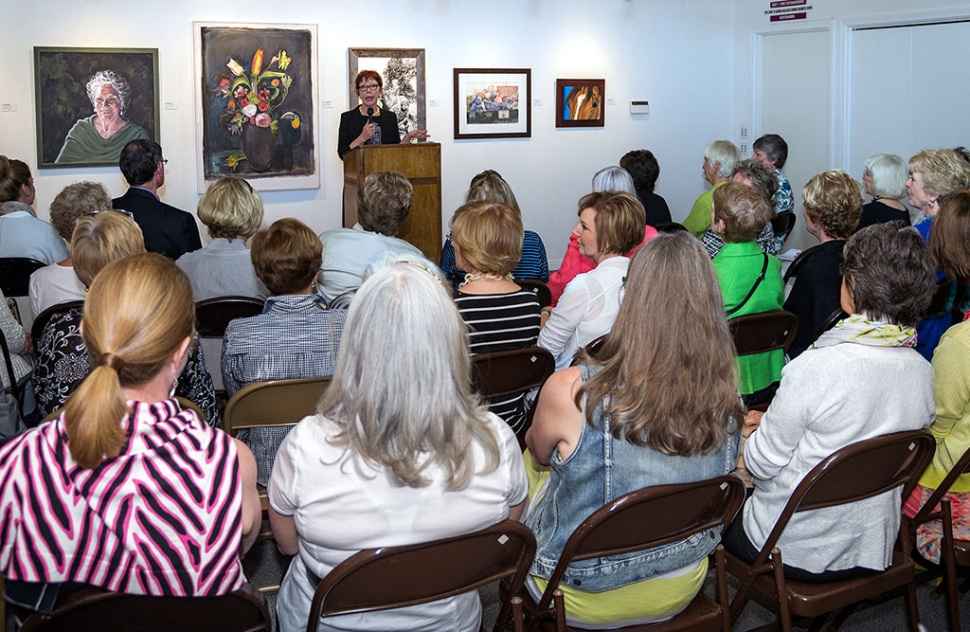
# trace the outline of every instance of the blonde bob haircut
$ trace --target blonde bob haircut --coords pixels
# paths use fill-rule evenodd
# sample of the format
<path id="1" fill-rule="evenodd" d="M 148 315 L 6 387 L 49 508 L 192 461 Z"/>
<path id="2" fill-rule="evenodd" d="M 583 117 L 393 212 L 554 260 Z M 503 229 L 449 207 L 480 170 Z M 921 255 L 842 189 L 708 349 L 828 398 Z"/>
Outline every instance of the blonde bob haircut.
<path id="1" fill-rule="evenodd" d="M 225 238 L 230 240 L 238 238 L 247 239 L 253 236 L 258 230 L 263 221 L 264 209 L 261 197 L 246 180 L 238 177 L 227 177 L 217 180 L 211 184 L 202 197 L 197 208 L 197 214 L 201 222 L 206 225 L 211 238 Z"/>
<path id="2" fill-rule="evenodd" d="M 512 272 L 518 265 L 521 258 L 524 236 L 524 231 L 520 215 L 507 205 L 487 202 L 470 202 L 460 207 L 451 219 L 452 240 L 459 248 L 462 257 L 473 271 L 504 276 Z"/>
<path id="3" fill-rule="evenodd" d="M 358 219 L 362 227 L 366 230 L 393 237 L 397 235 L 401 226 L 409 217 L 413 201 L 413 188 L 410 182 L 403 174 L 393 171 L 380 171 L 367 175 L 358 193 Z"/>
<path id="4" fill-rule="evenodd" d="M 347 458 L 360 472 L 362 464 L 382 470 L 393 485 L 420 488 L 432 483 L 426 471 L 435 466 L 445 472 L 445 488 L 450 491 L 466 489 L 474 476 L 494 471 L 501 461 L 498 440 L 486 419 L 487 412 L 470 388 L 470 355 L 465 326 L 450 295 L 436 274 L 418 260 L 398 260 L 385 264 L 363 283 L 351 304 L 341 339 L 341 346 L 335 374 L 317 409 L 342 429 L 329 441 L 346 449 Z"/>
<path id="5" fill-rule="evenodd" d="M 832 169 L 814 175 L 803 188 L 802 195 L 805 211 L 812 222 L 820 227 L 828 237 L 838 240 L 848 240 L 857 229 L 861 217 L 863 206 L 862 188 L 860 183 L 855 180 L 847 173 L 838 169 Z"/>
<path id="6" fill-rule="evenodd" d="M 90 287 L 95 277 L 105 266 L 114 261 L 146 252 L 142 230 L 128 215 L 114 211 L 106 211 L 81 217 L 78 221 L 73 233 L 71 241 L 72 260 L 75 273 L 85 287 Z"/>
<path id="7" fill-rule="evenodd" d="M 104 461 L 117 456 L 127 440 L 120 421 L 130 412 L 122 388 L 143 384 L 158 375 L 186 339 L 193 335 L 195 316 L 191 284 L 186 276 L 172 261 L 157 253 L 144 253 L 108 264 L 94 280 L 86 297 L 82 319 L 83 329 L 82 336 L 93 367 L 92 371 L 67 401 L 64 414 L 71 455 L 82 468 L 93 469 Z"/>
<path id="8" fill-rule="evenodd" d="M 939 196 L 944 196 L 960 190 L 970 189 L 970 164 L 962 158 L 960 154 L 951 149 L 928 149 L 920 152 L 911 157 L 909 161 L 909 172 L 922 174 L 923 186 L 927 194 Z"/>
<path id="9" fill-rule="evenodd" d="M 277 296 L 305 291 L 314 281 L 322 265 L 322 241 L 306 224 L 294 218 L 283 218 L 275 222 L 268 228 L 260 231 L 254 236 L 250 245 L 251 251 L 251 258 L 256 276 L 272 294 Z"/>
<path id="10" fill-rule="evenodd" d="M 713 215 L 715 220 L 724 221 L 723 240 L 729 243 L 740 243 L 754 241 L 771 219 L 774 210 L 759 189 L 741 183 L 729 182 L 713 191 Z"/>
<path id="11" fill-rule="evenodd" d="M 596 211 L 594 222 L 599 253 L 625 255 L 643 242 L 646 223 L 646 212 L 642 204 L 636 197 L 624 192 L 611 192 L 606 191 L 587 194 L 579 200 L 577 215 L 581 215 L 585 209 L 590 208 Z"/>
<path id="12" fill-rule="evenodd" d="M 482 172 L 473 177 L 465 198 L 465 202 L 482 201 L 503 204 L 513 209 L 517 214 L 521 215 L 521 211 L 514 194 L 508 182 L 497 172 L 489 169 Z"/>
<path id="13" fill-rule="evenodd" d="M 727 435 L 738 431 L 744 412 L 738 399 L 738 379 L 733 342 L 727 326 L 720 288 L 710 259 L 697 239 L 687 232 L 662 233 L 640 248 L 632 259 L 627 276 L 625 296 L 613 327 L 594 359 L 581 350 L 580 362 L 602 365 L 603 369 L 581 387 L 575 398 L 576 407 L 582 409 L 584 396 L 587 423 L 595 429 L 594 413 L 600 402 L 606 401 L 606 414 L 612 436 L 671 455 L 687 456 L 708 452 L 722 445 Z M 669 325 L 662 328 L 643 325 L 657 317 Z"/>

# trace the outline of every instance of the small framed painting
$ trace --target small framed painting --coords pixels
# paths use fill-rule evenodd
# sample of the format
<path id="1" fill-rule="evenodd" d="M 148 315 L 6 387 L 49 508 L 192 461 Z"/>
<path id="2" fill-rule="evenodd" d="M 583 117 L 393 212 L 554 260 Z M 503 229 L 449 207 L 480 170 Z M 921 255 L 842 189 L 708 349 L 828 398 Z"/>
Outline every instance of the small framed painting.
<path id="1" fill-rule="evenodd" d="M 599 79 L 556 79 L 556 127 L 603 127 L 605 123 L 605 80 Z"/>
<path id="2" fill-rule="evenodd" d="M 531 138 L 531 69 L 481 69 L 455 68 L 454 73 L 455 126 L 455 139 L 510 138 Z"/>

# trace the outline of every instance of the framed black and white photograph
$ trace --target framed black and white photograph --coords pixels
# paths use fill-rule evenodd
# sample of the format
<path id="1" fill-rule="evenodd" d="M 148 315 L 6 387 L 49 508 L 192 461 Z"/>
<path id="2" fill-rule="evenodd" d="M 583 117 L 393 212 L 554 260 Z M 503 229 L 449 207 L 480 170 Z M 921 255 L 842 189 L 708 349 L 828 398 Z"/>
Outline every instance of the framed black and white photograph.
<path id="1" fill-rule="evenodd" d="M 483 69 L 455 68 L 454 73 L 455 139 L 510 138 L 531 138 L 531 69 Z"/>
<path id="2" fill-rule="evenodd" d="M 117 166 L 121 149 L 133 139 L 159 140 L 158 49 L 133 48 L 92 48 L 34 47 L 35 94 L 38 159 L 39 168 L 91 166 Z"/>
<path id="3" fill-rule="evenodd" d="M 397 117 L 400 137 L 403 138 L 409 131 L 426 129 L 425 54 L 425 49 L 355 48 L 349 48 L 349 92 L 348 109 L 353 109 L 359 103 L 355 82 L 358 73 L 365 70 L 375 70 L 382 78 L 383 86 L 381 98 L 378 106 L 383 110 L 392 112 Z"/>

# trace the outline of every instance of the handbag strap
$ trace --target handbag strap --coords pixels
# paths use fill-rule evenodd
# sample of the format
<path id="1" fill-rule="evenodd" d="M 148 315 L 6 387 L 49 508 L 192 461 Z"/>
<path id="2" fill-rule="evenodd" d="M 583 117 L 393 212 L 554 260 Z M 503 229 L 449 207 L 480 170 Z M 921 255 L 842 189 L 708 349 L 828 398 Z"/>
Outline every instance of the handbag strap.
<path id="1" fill-rule="evenodd" d="M 764 280 L 768 266 L 769 260 L 767 253 L 763 253 L 764 260 L 762 270 L 749 291 L 743 300 L 733 308 L 727 311 L 726 314 L 729 317 L 733 315 L 737 312 L 750 300 L 762 281 Z"/>

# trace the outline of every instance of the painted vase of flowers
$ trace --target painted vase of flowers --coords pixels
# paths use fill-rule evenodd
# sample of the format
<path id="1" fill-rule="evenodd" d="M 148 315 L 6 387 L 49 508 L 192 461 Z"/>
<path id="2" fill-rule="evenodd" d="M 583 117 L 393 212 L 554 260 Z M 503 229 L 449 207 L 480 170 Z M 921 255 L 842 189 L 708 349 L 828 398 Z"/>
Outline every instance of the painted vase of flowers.
<path id="1" fill-rule="evenodd" d="M 276 112 L 285 100 L 293 79 L 284 72 L 292 60 L 288 56 L 285 50 L 280 50 L 263 68 L 263 49 L 258 49 L 254 55 L 248 72 L 231 57 L 227 65 L 231 75 L 219 78 L 218 85 L 213 91 L 226 101 L 225 109 L 220 118 L 229 133 L 240 136 L 244 156 L 230 155 L 225 163 L 234 169 L 243 160 L 247 161 L 251 169 L 258 172 L 266 171 L 272 166 L 275 155 L 276 135 L 279 129 L 279 121 Z"/>

